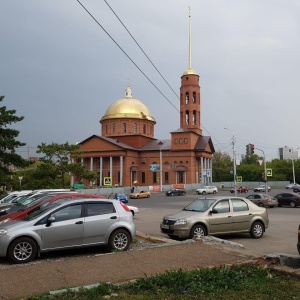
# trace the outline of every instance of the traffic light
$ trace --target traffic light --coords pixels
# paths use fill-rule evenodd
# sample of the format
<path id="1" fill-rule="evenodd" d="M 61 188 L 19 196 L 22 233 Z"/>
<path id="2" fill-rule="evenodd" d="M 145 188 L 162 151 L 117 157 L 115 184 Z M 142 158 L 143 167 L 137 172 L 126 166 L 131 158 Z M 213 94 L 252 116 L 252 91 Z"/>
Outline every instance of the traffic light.
<path id="1" fill-rule="evenodd" d="M 255 149 L 254 144 L 250 144 L 251 151 L 250 149 L 251 154 L 254 154 L 254 147 Z"/>
<path id="2" fill-rule="evenodd" d="M 251 155 L 251 144 L 247 144 L 246 147 L 246 155 Z"/>

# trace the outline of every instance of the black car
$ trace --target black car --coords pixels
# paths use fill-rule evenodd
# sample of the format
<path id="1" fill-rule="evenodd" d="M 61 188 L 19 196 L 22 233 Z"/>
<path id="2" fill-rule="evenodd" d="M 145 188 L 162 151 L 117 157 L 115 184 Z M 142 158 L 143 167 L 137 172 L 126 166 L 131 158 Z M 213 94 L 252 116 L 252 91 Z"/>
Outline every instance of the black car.
<path id="1" fill-rule="evenodd" d="M 278 207 L 285 206 L 289 206 L 293 208 L 299 206 L 300 206 L 300 195 L 295 193 L 279 193 L 281 194 L 277 194 L 274 198 L 276 198 L 278 202 Z"/>
<path id="2" fill-rule="evenodd" d="M 167 191 L 165 194 L 168 196 L 173 196 L 177 195 L 178 196 L 182 196 L 186 194 L 186 193 L 185 189 L 181 188 L 172 188 L 172 189 Z"/>

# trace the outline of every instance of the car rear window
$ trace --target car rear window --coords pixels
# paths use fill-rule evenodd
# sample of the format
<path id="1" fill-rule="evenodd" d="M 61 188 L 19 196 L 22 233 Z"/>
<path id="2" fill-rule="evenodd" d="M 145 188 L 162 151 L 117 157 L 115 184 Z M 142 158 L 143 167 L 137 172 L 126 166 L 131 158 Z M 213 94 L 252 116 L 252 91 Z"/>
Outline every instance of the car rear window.
<path id="1" fill-rule="evenodd" d="M 105 202 L 101 203 L 99 202 L 97 203 L 87 203 L 87 211 L 86 215 L 87 217 L 90 216 L 100 215 L 114 213 L 116 212 L 114 205 L 111 203 Z"/>

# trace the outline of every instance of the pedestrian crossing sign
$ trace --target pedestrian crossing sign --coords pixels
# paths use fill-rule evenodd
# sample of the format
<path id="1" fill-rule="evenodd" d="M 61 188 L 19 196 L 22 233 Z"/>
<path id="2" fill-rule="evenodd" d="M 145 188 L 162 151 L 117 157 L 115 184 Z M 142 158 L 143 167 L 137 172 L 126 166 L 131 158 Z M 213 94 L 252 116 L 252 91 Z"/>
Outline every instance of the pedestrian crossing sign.
<path id="1" fill-rule="evenodd" d="M 112 182 L 111 177 L 104 177 L 104 186 L 111 186 L 112 185 L 111 180 Z"/>

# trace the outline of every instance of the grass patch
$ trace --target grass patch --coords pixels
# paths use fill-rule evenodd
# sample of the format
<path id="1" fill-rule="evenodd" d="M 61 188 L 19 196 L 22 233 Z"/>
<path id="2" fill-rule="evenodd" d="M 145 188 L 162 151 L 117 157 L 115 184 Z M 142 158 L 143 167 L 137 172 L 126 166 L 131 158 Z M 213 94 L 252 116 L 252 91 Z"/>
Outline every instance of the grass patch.
<path id="1" fill-rule="evenodd" d="M 188 300 L 203 299 L 207 300 L 214 299 L 246 300 L 254 299 L 258 299 L 262 300 L 273 299 L 291 300 L 300 299 L 300 280 L 292 276 L 277 273 L 272 269 L 259 267 L 250 263 L 249 265 L 229 266 L 198 269 L 190 271 L 180 269 L 167 272 L 163 274 L 149 277 L 146 274 L 144 278 L 139 279 L 134 282 L 118 285 L 104 283 L 95 288 L 87 290 L 81 289 L 75 292 L 71 291 L 62 294 L 52 295 L 42 295 L 26 298 L 29 300 L 67 300 L 71 299 L 82 300 L 92 300 L 105 299 L 110 294 L 110 299 L 133 300 L 152 300 L 156 299 L 173 300 L 183 299 Z"/>

